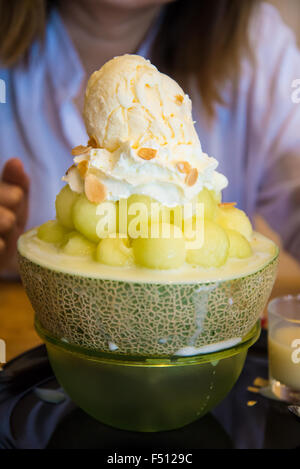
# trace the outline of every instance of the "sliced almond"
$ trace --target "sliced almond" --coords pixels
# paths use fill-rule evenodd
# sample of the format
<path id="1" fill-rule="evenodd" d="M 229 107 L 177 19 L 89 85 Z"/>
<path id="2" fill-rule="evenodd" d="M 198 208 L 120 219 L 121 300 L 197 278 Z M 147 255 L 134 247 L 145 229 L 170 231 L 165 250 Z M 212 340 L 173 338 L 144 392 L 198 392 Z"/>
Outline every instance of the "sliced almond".
<path id="1" fill-rule="evenodd" d="M 184 96 L 178 94 L 178 95 L 175 96 L 175 101 L 177 105 L 181 105 L 182 104 L 184 100 Z"/>
<path id="2" fill-rule="evenodd" d="M 248 401 L 247 404 L 248 407 L 254 407 L 257 403 L 257 401 Z"/>
<path id="3" fill-rule="evenodd" d="M 78 171 L 78 168 L 74 165 L 72 165 L 68 170 L 62 180 L 68 183 L 70 188 L 73 192 L 80 193 L 84 192 L 83 191 L 83 181 Z"/>
<path id="4" fill-rule="evenodd" d="M 102 202 L 106 199 L 107 195 L 107 190 L 105 186 L 98 180 L 96 176 L 92 174 L 88 174 L 85 179 L 85 182 L 84 187 L 86 196 L 89 201 L 93 203 L 98 203 L 98 204 Z"/>
<path id="5" fill-rule="evenodd" d="M 246 389 L 250 392 L 255 393 L 259 393 L 259 388 L 251 386 L 250 386 Z"/>
<path id="6" fill-rule="evenodd" d="M 85 178 L 86 172 L 87 174 L 88 166 L 88 161 L 86 160 L 82 160 L 84 161 L 79 162 L 78 167 L 77 165 L 78 171 L 79 173 L 82 178 Z"/>
<path id="7" fill-rule="evenodd" d="M 157 150 L 150 148 L 140 148 L 137 154 L 138 154 L 138 156 L 145 160 L 150 160 L 154 158 L 155 158 L 156 154 L 157 154 Z"/>
<path id="8" fill-rule="evenodd" d="M 269 382 L 269 381 L 260 377 L 257 377 L 254 382 L 253 385 L 259 387 L 264 387 L 268 386 Z"/>
<path id="9" fill-rule="evenodd" d="M 227 203 L 220 203 L 219 206 L 221 208 L 229 208 L 234 207 L 238 204 L 235 202 L 231 202 Z"/>
<path id="10" fill-rule="evenodd" d="M 180 173 L 189 174 L 191 170 L 192 169 L 190 164 L 188 162 L 184 161 L 179 161 L 181 162 L 176 163 L 176 167 Z"/>
<path id="11" fill-rule="evenodd" d="M 68 168 L 65 174 L 67 176 L 73 168 L 76 168 L 76 165 L 74 164 Z"/>
<path id="12" fill-rule="evenodd" d="M 189 173 L 186 178 L 186 184 L 189 186 L 193 186 L 196 182 L 198 178 L 198 170 L 195 168 L 193 168 Z"/>
<path id="13" fill-rule="evenodd" d="M 71 154 L 74 156 L 78 156 L 89 152 L 92 148 L 91 146 L 86 146 L 80 145 L 73 148 Z"/>
<path id="14" fill-rule="evenodd" d="M 88 141 L 88 146 L 92 147 L 93 148 L 98 148 L 100 147 L 99 143 L 97 139 L 97 137 L 93 136 L 91 136 Z"/>

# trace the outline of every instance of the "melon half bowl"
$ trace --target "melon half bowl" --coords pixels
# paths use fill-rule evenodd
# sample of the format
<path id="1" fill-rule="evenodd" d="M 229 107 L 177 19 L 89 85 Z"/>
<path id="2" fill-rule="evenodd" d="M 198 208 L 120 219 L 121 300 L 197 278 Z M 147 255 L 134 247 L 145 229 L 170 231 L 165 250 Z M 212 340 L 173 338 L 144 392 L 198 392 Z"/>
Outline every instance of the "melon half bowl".
<path id="1" fill-rule="evenodd" d="M 36 314 L 36 329 L 45 342 L 52 367 L 59 382 L 76 404 L 99 421 L 122 429 L 138 431 L 162 431 L 181 427 L 197 419 L 208 412 L 222 400 L 234 385 L 242 370 L 248 349 L 257 339 L 260 331 L 259 318 L 268 299 L 275 279 L 278 254 L 277 246 L 259 235 L 255 235 L 266 250 L 265 260 L 257 268 L 247 259 L 243 261 L 246 274 L 238 275 L 232 270 L 188 273 L 184 272 L 155 272 L 147 273 L 147 269 L 116 270 L 108 266 L 102 266 L 101 274 L 81 261 L 74 266 L 65 258 L 58 260 L 53 247 L 43 255 L 35 247 L 37 230 L 32 230 L 20 237 L 18 246 L 20 269 L 23 283 Z"/>

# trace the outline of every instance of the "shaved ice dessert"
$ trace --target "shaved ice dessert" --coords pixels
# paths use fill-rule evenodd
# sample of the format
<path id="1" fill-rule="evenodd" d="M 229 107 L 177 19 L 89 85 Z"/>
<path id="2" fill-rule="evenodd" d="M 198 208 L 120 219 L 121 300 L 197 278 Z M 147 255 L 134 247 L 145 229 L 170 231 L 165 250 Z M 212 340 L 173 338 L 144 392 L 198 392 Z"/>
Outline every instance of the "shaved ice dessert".
<path id="1" fill-rule="evenodd" d="M 111 60 L 91 76 L 87 87 L 83 114 L 89 141 L 72 149 L 73 163 L 62 178 L 65 184 L 55 200 L 56 218 L 20 236 L 18 247 L 22 279 L 35 311 L 37 329 L 46 342 L 52 366 L 71 397 L 96 418 L 122 428 L 146 431 L 175 428 L 205 413 L 229 391 L 240 373 L 246 354 L 238 355 L 244 343 L 246 352 L 257 330 L 257 322 L 270 294 L 276 274 L 278 250 L 272 241 L 255 232 L 247 215 L 233 203 L 222 203 L 222 191 L 229 185 L 226 177 L 216 171 L 219 162 L 203 152 L 193 123 L 191 100 L 174 80 L 158 71 L 148 60 L 136 55 L 125 55 Z M 86 389 L 74 397 L 75 375 L 69 378 L 69 385 L 63 381 L 77 367 L 85 375 L 88 368 L 95 380 L 104 356 L 109 361 L 115 381 L 120 380 L 119 365 L 124 361 L 137 360 L 140 376 L 142 366 L 162 360 L 166 367 L 165 374 L 150 382 L 145 376 L 140 380 L 139 391 L 144 392 L 168 377 L 175 360 L 188 360 L 199 356 L 206 367 L 201 382 L 214 381 L 211 375 L 220 360 L 219 377 L 224 384 L 222 392 L 196 412 L 194 408 L 180 423 L 170 422 L 171 409 L 163 425 L 154 420 L 169 406 L 157 409 L 157 400 L 152 402 L 153 424 L 128 424 L 129 417 L 104 417 L 104 407 L 94 412 L 99 403 L 96 396 L 89 396 L 92 408 L 86 403 Z M 127 404 L 123 402 L 122 407 L 140 402 L 139 413 L 143 405 L 132 391 L 132 379 L 125 373 L 124 389 L 128 387 Z M 238 356 L 242 357 L 236 372 L 231 371 L 217 353 L 225 353 L 221 358 Z M 104 400 L 110 399 L 109 384 Z"/>

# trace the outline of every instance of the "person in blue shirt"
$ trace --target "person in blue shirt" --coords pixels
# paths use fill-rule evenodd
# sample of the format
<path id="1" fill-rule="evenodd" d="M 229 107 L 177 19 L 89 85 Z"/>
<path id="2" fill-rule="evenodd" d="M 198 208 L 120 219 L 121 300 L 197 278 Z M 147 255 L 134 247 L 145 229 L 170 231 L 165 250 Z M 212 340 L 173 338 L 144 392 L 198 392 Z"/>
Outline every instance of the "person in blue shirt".
<path id="1" fill-rule="evenodd" d="M 219 170 L 230 180 L 225 193 L 225 201 L 234 201 L 252 217 L 259 213 L 282 238 L 283 246 L 296 259 L 300 260 L 300 106 L 295 85 L 300 77 L 300 56 L 293 34 L 283 22 L 275 8 L 259 0 L 216 0 L 212 2 L 196 0 L 34 0 L 28 1 L 0 0 L 0 78 L 5 87 L 5 102 L 0 104 L 0 270 L 15 271 L 16 239 L 23 231 L 54 217 L 54 198 L 62 186 L 61 177 L 72 163 L 71 148 L 87 141 L 82 115 L 84 91 L 89 75 L 112 57 L 126 53 L 137 53 L 149 59 L 161 70 L 177 80 L 192 99 L 194 120 L 204 151 L 220 162 Z"/>

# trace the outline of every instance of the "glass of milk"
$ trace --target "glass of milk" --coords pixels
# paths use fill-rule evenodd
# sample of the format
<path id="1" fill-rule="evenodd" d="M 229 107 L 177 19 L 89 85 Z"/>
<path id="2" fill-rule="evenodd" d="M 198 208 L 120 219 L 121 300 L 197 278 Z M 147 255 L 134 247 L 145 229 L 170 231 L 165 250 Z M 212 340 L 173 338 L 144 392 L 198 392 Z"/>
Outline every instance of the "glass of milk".
<path id="1" fill-rule="evenodd" d="M 273 393 L 278 397 L 288 402 L 296 403 L 300 403 L 300 295 L 296 296 L 288 296 L 274 299 L 269 303 L 268 310 L 268 343 L 269 365 L 269 375 L 270 383 Z"/>

